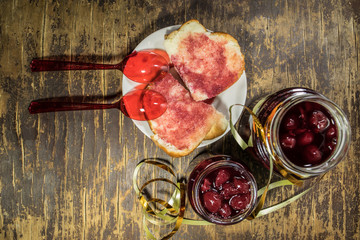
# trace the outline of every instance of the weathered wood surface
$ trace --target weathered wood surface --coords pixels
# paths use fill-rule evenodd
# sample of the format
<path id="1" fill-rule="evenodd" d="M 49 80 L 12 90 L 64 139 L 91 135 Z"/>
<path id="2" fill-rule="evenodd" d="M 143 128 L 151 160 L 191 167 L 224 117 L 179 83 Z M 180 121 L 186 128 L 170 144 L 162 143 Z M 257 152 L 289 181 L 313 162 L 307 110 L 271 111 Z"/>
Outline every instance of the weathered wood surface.
<path id="1" fill-rule="evenodd" d="M 122 116 L 118 110 L 70 112 L 30 115 L 26 109 L 33 99 L 70 96 L 96 96 L 105 97 L 121 92 L 121 71 L 91 71 L 30 73 L 29 62 L 36 57 L 59 57 L 76 60 L 106 62 L 117 62 L 134 49 L 141 40 L 151 33 L 166 26 L 179 24 L 191 19 L 197 19 L 209 29 L 231 33 L 239 42 L 246 57 L 246 71 L 248 79 L 248 103 L 262 95 L 290 86 L 302 86 L 312 88 L 333 100 L 344 109 L 352 125 L 352 144 L 348 157 L 326 176 L 315 189 L 298 201 L 283 209 L 263 217 L 228 227 L 214 226 L 182 226 L 174 239 L 360 239 L 360 170 L 359 102 L 360 98 L 360 4 L 358 0 L 300 1 L 277 0 L 271 1 L 236 0 L 230 1 L 213 0 L 197 1 L 138 0 L 120 1 L 111 0 L 55 1 L 18 1 L 2 0 L 0 4 L 0 193 L 0 239 L 144 239 L 140 208 L 131 185 L 132 174 L 137 163 L 144 158 L 161 157 L 173 163 L 179 176 L 183 176 L 188 163 L 201 149 L 184 158 L 172 159 L 166 155 L 136 128 L 132 121 Z M 260 181 L 267 175 L 263 168 L 251 162 L 248 156 L 239 149 L 230 134 L 208 148 L 244 158 Z M 297 192 L 297 188 L 291 187 L 270 192 L 267 204 L 275 203 Z M 189 207 L 186 217 L 196 217 Z"/>

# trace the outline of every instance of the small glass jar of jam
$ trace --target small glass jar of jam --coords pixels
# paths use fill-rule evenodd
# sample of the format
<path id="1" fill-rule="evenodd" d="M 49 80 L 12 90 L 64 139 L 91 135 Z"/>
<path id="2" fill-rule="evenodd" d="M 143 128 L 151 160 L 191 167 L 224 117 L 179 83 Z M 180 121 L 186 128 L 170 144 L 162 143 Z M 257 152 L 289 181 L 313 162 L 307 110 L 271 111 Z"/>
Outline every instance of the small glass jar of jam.
<path id="1" fill-rule="evenodd" d="M 253 210 L 256 204 L 257 194 L 257 185 L 253 176 L 245 165 L 234 159 L 230 156 L 224 155 L 220 155 L 202 154 L 190 163 L 187 173 L 187 190 L 190 203 L 195 212 L 205 220 L 216 224 L 225 225 L 235 224 L 245 219 Z"/>
<path id="2" fill-rule="evenodd" d="M 320 175 L 335 167 L 344 157 L 347 153 L 350 143 L 350 136 L 351 132 L 349 123 L 343 111 L 334 103 L 322 95 L 310 89 L 302 88 L 288 88 L 267 96 L 257 101 L 252 110 L 260 121 L 264 128 L 265 132 L 265 141 L 255 134 L 255 127 L 252 115 L 248 113 L 244 112 L 240 120 L 239 131 L 240 136 L 246 141 L 251 140 L 253 145 L 248 149 L 252 156 L 263 164 L 268 169 L 270 153 L 275 157 L 275 171 L 284 176 L 284 174 L 293 178 L 302 180 Z"/>

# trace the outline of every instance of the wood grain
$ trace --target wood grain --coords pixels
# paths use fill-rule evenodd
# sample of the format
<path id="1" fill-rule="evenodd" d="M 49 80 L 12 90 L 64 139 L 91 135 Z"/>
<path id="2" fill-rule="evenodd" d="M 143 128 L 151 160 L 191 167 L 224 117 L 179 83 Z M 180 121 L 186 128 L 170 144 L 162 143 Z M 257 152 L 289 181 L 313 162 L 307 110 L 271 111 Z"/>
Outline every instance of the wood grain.
<path id="1" fill-rule="evenodd" d="M 346 112 L 352 127 L 352 144 L 348 155 L 316 188 L 301 199 L 287 207 L 269 215 L 228 227 L 216 226 L 182 226 L 172 239 L 360 239 L 360 161 L 359 105 L 360 97 L 360 5 L 358 0 L 252 1 L 191 0 L 179 1 L 151 0 L 113 0 L 51 1 L 39 0 L 19 1 L 2 0 L 0 4 L 0 129 L 0 239 L 144 239 L 141 211 L 131 184 L 132 174 L 137 163 L 146 158 L 164 158 L 172 163 L 179 177 L 183 177 L 190 161 L 202 148 L 183 158 L 173 159 L 167 156 L 128 119 L 116 110 L 51 113 L 31 115 L 26 111 L 31 100 L 56 97 L 96 97 L 102 100 L 121 92 L 122 73 L 118 70 L 30 73 L 29 64 L 33 58 L 50 58 L 108 63 L 116 63 L 133 50 L 140 41 L 156 30 L 196 18 L 209 29 L 229 33 L 238 40 L 246 58 L 246 72 L 248 80 L 247 103 L 285 87 L 300 86 L 312 88 L 336 102 Z M 261 185 L 266 177 L 266 171 L 237 146 L 230 134 L 205 149 L 236 156 L 243 159 L 249 166 Z M 300 191 L 295 187 L 287 187 L 270 192 L 267 204 L 274 204 Z M 185 217 L 197 218 L 189 206 Z"/>

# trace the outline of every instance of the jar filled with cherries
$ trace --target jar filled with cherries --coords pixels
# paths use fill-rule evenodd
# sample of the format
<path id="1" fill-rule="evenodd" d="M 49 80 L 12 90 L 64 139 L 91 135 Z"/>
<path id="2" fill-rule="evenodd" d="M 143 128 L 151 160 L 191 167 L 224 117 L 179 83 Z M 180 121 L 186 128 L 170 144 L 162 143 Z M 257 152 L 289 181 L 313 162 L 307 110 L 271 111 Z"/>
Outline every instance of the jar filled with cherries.
<path id="1" fill-rule="evenodd" d="M 253 210 L 256 204 L 257 194 L 257 185 L 253 176 L 245 165 L 230 156 L 224 155 L 220 155 L 202 154 L 191 162 L 187 171 L 187 188 L 189 201 L 194 211 L 205 220 L 217 224 L 226 225 L 238 223 L 246 218 Z"/>
<path id="2" fill-rule="evenodd" d="M 288 88 L 280 91 L 260 99 L 252 109 L 255 114 L 263 126 L 265 131 L 265 141 L 255 134 L 255 126 L 253 116 L 245 112 L 240 120 L 239 131 L 240 136 L 245 140 L 252 142 L 252 145 L 248 149 L 252 156 L 263 164 L 267 168 L 269 168 L 269 160 L 270 154 L 274 155 L 276 159 L 275 171 L 279 172 L 280 168 L 288 174 L 297 179 L 306 179 L 320 175 L 335 167 L 344 157 L 347 153 L 350 143 L 350 136 L 351 132 L 349 123 L 343 111 L 334 103 L 322 95 L 310 89 L 302 88 Z"/>

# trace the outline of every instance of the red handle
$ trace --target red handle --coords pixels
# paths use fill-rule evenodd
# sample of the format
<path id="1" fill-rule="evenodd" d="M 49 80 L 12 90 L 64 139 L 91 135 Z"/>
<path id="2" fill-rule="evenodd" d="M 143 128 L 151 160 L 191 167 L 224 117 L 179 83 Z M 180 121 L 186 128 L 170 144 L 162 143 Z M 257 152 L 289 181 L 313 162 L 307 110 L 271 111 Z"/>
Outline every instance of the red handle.
<path id="1" fill-rule="evenodd" d="M 79 110 L 88 110 L 101 109 L 105 109 L 116 108 L 116 104 L 106 104 L 84 103 L 62 102 L 48 102 L 42 101 L 38 102 L 36 101 L 32 101 L 28 109 L 31 115 L 32 114 L 50 112 L 62 111 Z"/>
<path id="2" fill-rule="evenodd" d="M 79 62 L 61 61 L 47 60 L 43 60 L 33 59 L 30 65 L 31 69 L 32 72 L 49 71 L 73 70 L 83 70 L 114 69 L 120 69 L 120 64 L 103 64 L 83 63 Z"/>

